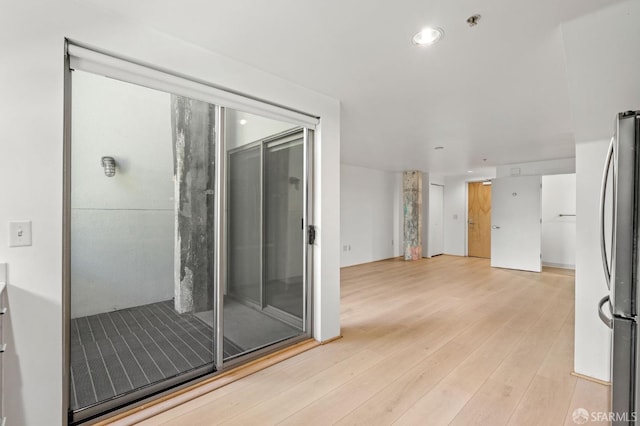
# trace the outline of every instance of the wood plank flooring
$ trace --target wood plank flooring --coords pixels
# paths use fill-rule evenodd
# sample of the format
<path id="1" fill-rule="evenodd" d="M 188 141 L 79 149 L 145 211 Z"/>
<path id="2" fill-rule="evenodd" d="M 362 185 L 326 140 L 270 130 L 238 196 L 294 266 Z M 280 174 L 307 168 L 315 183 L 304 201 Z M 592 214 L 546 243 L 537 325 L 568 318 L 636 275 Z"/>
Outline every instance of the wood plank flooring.
<path id="1" fill-rule="evenodd" d="M 573 364 L 574 278 L 565 272 L 546 270 L 540 274 L 491 268 L 487 259 L 440 256 L 413 262 L 395 259 L 342 269 L 341 298 L 342 339 L 306 352 L 144 421 L 141 425 L 329 425 L 446 425 L 571 425 L 573 410 L 609 411 L 608 387 L 570 375 Z"/>

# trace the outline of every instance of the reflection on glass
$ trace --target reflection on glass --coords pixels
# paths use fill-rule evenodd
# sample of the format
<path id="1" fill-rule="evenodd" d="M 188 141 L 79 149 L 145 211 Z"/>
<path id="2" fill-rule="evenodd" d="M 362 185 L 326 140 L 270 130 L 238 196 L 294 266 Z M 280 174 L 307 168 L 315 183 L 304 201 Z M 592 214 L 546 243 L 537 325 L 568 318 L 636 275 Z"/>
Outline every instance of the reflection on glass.
<path id="1" fill-rule="evenodd" d="M 213 371 L 214 342 L 213 315 L 213 237 L 214 107 L 209 104 L 74 70 L 72 102 L 71 274 L 70 373 L 70 409 L 75 412 L 119 399 L 125 404 L 134 392 L 172 380 L 185 380 L 195 375 Z M 101 162 L 104 156 L 114 157 L 115 175 L 107 177 Z"/>
<path id="2" fill-rule="evenodd" d="M 265 153 L 265 282 L 266 304 L 290 315 L 293 322 L 301 324 L 303 313 L 303 251 L 301 246 L 303 242 L 303 148 L 302 138 L 291 141 L 276 141 L 267 145 Z"/>
<path id="3" fill-rule="evenodd" d="M 228 167 L 228 180 L 229 190 L 228 201 L 230 214 L 229 219 L 229 269 L 228 273 L 229 285 L 229 294 L 241 300 L 249 301 L 257 305 L 261 304 L 261 205 L 260 154 L 261 148 L 258 146 L 236 152 L 229 156 Z"/>
<path id="4" fill-rule="evenodd" d="M 228 163 L 228 273 L 227 293 L 224 302 L 224 345 L 234 346 L 240 354 L 249 352 L 300 334 L 302 330 L 304 301 L 302 272 L 303 262 L 303 221 L 304 191 L 302 130 L 294 128 L 289 124 L 237 111 L 228 111 L 226 119 Z M 226 355 L 227 359 L 235 355 Z"/>

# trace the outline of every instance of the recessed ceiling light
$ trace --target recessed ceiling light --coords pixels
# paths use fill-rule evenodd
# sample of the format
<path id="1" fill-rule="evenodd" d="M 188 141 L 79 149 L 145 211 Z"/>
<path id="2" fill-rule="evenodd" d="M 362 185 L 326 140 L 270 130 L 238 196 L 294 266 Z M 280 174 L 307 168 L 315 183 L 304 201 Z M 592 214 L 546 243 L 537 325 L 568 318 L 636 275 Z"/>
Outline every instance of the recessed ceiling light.
<path id="1" fill-rule="evenodd" d="M 433 148 L 435 149 L 433 150 L 441 150 L 445 148 L 442 146 L 437 146 Z"/>
<path id="2" fill-rule="evenodd" d="M 246 119 L 241 119 L 240 121 L 239 119 L 239 124 L 242 125 L 246 125 L 247 121 Z"/>
<path id="3" fill-rule="evenodd" d="M 412 40 L 414 44 L 419 45 L 423 45 L 427 46 L 435 43 L 441 39 L 444 35 L 444 31 L 440 28 L 425 28 L 419 32 L 414 36 Z"/>
<path id="4" fill-rule="evenodd" d="M 472 170 L 468 170 L 467 173 L 473 173 L 473 171 Z"/>

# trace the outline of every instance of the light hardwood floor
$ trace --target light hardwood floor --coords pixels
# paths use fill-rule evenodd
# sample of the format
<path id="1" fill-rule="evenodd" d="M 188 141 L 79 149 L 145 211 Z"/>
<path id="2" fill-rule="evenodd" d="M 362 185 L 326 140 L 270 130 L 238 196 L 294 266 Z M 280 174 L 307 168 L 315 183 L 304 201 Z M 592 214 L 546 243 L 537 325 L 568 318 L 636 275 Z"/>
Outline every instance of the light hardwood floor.
<path id="1" fill-rule="evenodd" d="M 572 412 L 579 407 L 591 412 L 606 412 L 609 406 L 608 387 L 572 376 L 574 315 L 574 277 L 565 272 L 549 270 L 539 274 L 491 268 L 487 259 L 441 256 L 412 262 L 395 259 L 342 269 L 341 300 L 342 339 L 316 348 L 235 382 L 141 423 L 145 425 L 329 425 L 388 425 L 471 425 L 573 425 Z"/>

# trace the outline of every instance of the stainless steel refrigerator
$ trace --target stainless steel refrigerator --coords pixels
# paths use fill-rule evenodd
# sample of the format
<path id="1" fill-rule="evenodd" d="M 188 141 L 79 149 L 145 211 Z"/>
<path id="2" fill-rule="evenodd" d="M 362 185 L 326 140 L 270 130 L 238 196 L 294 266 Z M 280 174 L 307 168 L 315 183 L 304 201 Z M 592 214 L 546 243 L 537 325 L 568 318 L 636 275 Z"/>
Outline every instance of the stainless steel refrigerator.
<path id="1" fill-rule="evenodd" d="M 639 406 L 640 386 L 638 367 L 640 369 L 640 352 L 638 330 L 638 283 L 640 271 L 640 237 L 640 111 L 630 111 L 617 114 L 615 132 L 608 152 L 602 186 L 601 203 L 601 237 L 602 255 L 606 281 L 611 292 L 599 301 L 598 314 L 605 324 L 613 330 L 611 362 L 612 404 L 612 425 L 625 425 L 636 424 L 636 412 Z"/>

